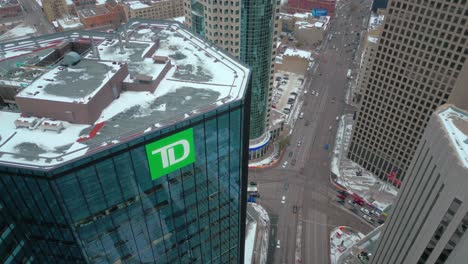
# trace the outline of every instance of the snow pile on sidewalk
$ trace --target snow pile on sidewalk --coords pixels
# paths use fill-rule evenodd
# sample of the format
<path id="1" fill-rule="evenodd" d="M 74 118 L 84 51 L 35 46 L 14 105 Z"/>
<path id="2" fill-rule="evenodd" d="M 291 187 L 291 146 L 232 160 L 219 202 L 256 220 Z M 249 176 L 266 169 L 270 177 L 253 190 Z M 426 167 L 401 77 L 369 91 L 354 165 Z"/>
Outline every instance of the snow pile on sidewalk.
<path id="1" fill-rule="evenodd" d="M 20 24 L 9 30 L 8 31 L 0 36 L 0 41 L 3 41 L 12 40 L 28 36 L 32 36 L 35 35 L 36 31 L 35 29 L 31 27 L 24 24 Z"/>
<path id="2" fill-rule="evenodd" d="M 258 224 L 254 221 L 247 223 L 246 232 L 245 248 L 244 263 L 248 264 L 252 263 L 253 258 L 253 254 L 255 243 L 257 225 Z"/>
<path id="3" fill-rule="evenodd" d="M 279 155 L 279 148 L 276 143 L 275 145 L 274 143 L 274 149 L 272 153 L 268 156 L 261 160 L 253 162 L 249 162 L 248 166 L 249 168 L 253 168 L 265 166 L 270 165 L 276 161 L 278 159 Z"/>
<path id="4" fill-rule="evenodd" d="M 377 208 L 382 211 L 384 211 L 393 203 L 398 191 L 394 186 L 379 179 L 370 172 L 366 170 L 359 165 L 347 158 L 346 155 L 351 138 L 353 122 L 353 115 L 343 115 L 340 120 L 337 132 L 331 165 L 331 171 L 336 177 L 335 181 L 353 193 L 358 195 Z"/>
<path id="5" fill-rule="evenodd" d="M 336 228 L 331 231 L 330 238 L 330 258 L 331 264 L 335 264 L 340 256 L 346 250 L 351 247 L 357 242 L 361 240 L 364 236 L 363 234 L 358 232 L 354 232 L 351 228 L 341 226 Z"/>
<path id="6" fill-rule="evenodd" d="M 258 204 L 254 203 L 248 203 L 248 205 L 256 212 L 257 230 L 258 237 L 257 238 L 256 253 L 260 255 L 256 263 L 261 264 L 266 264 L 267 259 L 268 255 L 269 237 L 270 223 L 270 219 L 268 214 L 264 208 Z M 244 262 L 247 263 L 249 262 Z"/>

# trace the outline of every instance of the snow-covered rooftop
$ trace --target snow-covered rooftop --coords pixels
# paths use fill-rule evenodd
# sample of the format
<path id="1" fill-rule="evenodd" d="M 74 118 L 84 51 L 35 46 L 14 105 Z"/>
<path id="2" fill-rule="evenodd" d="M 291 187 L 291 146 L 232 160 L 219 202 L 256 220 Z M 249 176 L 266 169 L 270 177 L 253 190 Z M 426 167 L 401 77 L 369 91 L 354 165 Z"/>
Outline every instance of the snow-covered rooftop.
<path id="1" fill-rule="evenodd" d="M 127 4 L 130 9 L 135 10 L 147 8 L 152 6 L 150 5 L 149 5 L 140 1 L 131 1 L 129 2 L 125 2 L 125 4 Z"/>
<path id="2" fill-rule="evenodd" d="M 452 107 L 448 107 L 448 108 L 438 113 L 439 116 L 451 141 L 463 165 L 468 169 L 468 113 L 457 109 Z"/>
<path id="3" fill-rule="evenodd" d="M 378 37 L 372 36 L 369 35 L 367 38 L 368 41 L 373 43 L 377 43 L 379 39 Z"/>
<path id="4" fill-rule="evenodd" d="M 57 19 L 57 23 L 65 30 L 76 29 L 83 27 L 83 25 L 80 21 L 78 17 L 67 17 L 65 18 Z"/>
<path id="5" fill-rule="evenodd" d="M 58 66 L 54 68 L 38 78 L 23 90 L 17 94 L 17 97 L 41 99 L 44 100 L 74 103 L 88 103 L 101 88 L 113 77 L 115 72 L 120 68 L 120 64 L 114 64 L 111 62 L 87 60 L 81 60 L 77 65 L 68 67 Z"/>
<path id="6" fill-rule="evenodd" d="M 373 30 L 383 25 L 384 19 L 384 17 L 386 16 L 375 13 L 372 13 L 369 21 L 369 25 L 368 29 L 371 30 Z"/>
<path id="7" fill-rule="evenodd" d="M 18 59 L 18 55 L 29 56 L 46 49 L 52 49 L 64 39 L 75 42 L 89 43 L 90 33 L 98 46 L 101 60 L 82 54 L 83 59 L 74 66 L 65 67 L 54 65 L 43 66 L 42 70 L 46 71 L 42 76 L 38 76 L 21 92 L 19 96 L 30 96 L 35 93 L 35 98 L 63 101 L 86 100 L 98 91 L 100 86 L 112 75 L 112 68 L 120 65 L 111 61 L 126 62 L 129 66 L 129 72 L 148 74 L 152 77 L 158 72 L 153 63 L 142 57 L 159 39 L 159 46 L 153 55 L 169 58 L 172 66 L 159 82 L 154 92 L 122 91 L 118 97 L 102 111 L 96 122 L 90 125 L 73 123 L 34 117 L 33 113 L 28 113 L 29 119 L 22 119 L 23 115 L 18 112 L 0 111 L 0 164 L 4 165 L 49 170 L 75 159 L 91 154 L 173 124 L 218 108 L 227 103 L 243 99 L 249 76 L 249 69 L 224 52 L 206 42 L 182 27 L 179 23 L 167 21 L 134 20 L 128 24 L 129 45 L 124 54 L 120 54 L 118 43 L 111 44 L 118 36 L 103 32 L 83 31 L 57 34 L 30 39 L 16 43 L 1 43 L 0 48 L 4 53 L 0 63 Z M 60 133 L 53 129 L 60 128 Z"/>
<path id="8" fill-rule="evenodd" d="M 309 51 L 302 50 L 290 48 L 287 48 L 284 53 L 283 56 L 294 56 L 303 58 L 308 59 L 311 57 L 311 52 Z"/>
<path id="9" fill-rule="evenodd" d="M 7 41 L 26 37 L 35 35 L 36 34 L 36 30 L 32 27 L 28 25 L 21 23 L 8 30 L 0 36 L 0 41 Z"/>

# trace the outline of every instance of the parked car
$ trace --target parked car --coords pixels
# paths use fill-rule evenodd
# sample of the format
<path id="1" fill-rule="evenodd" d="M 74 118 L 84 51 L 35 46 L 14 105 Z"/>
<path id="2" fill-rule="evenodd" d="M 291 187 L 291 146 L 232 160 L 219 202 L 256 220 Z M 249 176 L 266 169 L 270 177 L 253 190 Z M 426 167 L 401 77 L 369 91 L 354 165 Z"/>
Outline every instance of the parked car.
<path id="1" fill-rule="evenodd" d="M 378 217 L 382 216 L 381 215 L 381 214 L 378 210 L 375 210 L 371 211 L 371 213 Z"/>
<path id="2" fill-rule="evenodd" d="M 363 218 L 367 221 L 371 223 L 374 223 L 374 220 L 370 217 L 366 215 L 364 215 Z"/>
<path id="3" fill-rule="evenodd" d="M 302 111 L 299 116 L 300 119 L 303 119 L 304 115 L 304 113 Z"/>
<path id="4" fill-rule="evenodd" d="M 360 200 L 354 200 L 355 203 L 361 206 L 365 205 L 364 204 L 364 201 Z"/>
<path id="5" fill-rule="evenodd" d="M 342 190 L 338 190 L 337 192 L 345 196 L 349 195 L 348 194 L 346 191 Z"/>
<path id="6" fill-rule="evenodd" d="M 250 184 L 252 186 L 257 186 L 257 182 L 251 181 Z"/>
<path id="7" fill-rule="evenodd" d="M 346 196 L 340 194 L 338 195 L 337 196 L 337 197 L 343 200 L 346 199 Z"/>
<path id="8" fill-rule="evenodd" d="M 382 219 L 378 219 L 377 223 L 378 221 L 378 224 L 383 224 L 385 221 Z"/>
<path id="9" fill-rule="evenodd" d="M 362 210 L 360 211 L 367 215 L 371 214 L 370 213 L 368 209 L 363 207 L 359 210 Z"/>

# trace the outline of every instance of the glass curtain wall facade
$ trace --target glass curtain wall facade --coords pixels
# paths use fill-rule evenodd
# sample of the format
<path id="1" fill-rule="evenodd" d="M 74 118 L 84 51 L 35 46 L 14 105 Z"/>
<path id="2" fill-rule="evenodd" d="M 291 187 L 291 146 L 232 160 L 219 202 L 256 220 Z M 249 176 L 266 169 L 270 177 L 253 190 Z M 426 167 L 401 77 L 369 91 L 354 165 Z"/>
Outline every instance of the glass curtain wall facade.
<path id="1" fill-rule="evenodd" d="M 275 14 L 276 2 L 273 0 L 242 0 L 241 19 L 241 35 L 240 60 L 250 67 L 252 77 L 250 83 L 251 97 L 252 103 L 250 117 L 250 139 L 255 139 L 261 137 L 265 131 L 268 94 L 271 86 L 270 81 L 270 76 L 273 70 L 272 66 L 272 49 L 273 37 L 275 33 Z"/>
<path id="2" fill-rule="evenodd" d="M 194 31 L 201 36 L 205 36 L 205 27 L 204 12 L 204 8 L 202 4 L 196 1 L 192 1 L 192 15 L 193 31 Z"/>
<path id="3" fill-rule="evenodd" d="M 242 263 L 243 255 L 248 149 L 248 100 L 234 102 L 207 113 L 167 128 L 132 140 L 46 172 L 12 167 L 0 167 L 0 187 L 1 199 L 0 222 L 3 229 L 11 227 L 21 231 L 0 240 L 0 262 L 15 254 L 11 263 L 87 263 Z M 195 149 L 195 162 L 155 180 L 151 178 L 145 149 L 146 145 L 189 128 L 193 129 Z M 15 253 L 15 245 L 24 243 L 23 252 Z"/>

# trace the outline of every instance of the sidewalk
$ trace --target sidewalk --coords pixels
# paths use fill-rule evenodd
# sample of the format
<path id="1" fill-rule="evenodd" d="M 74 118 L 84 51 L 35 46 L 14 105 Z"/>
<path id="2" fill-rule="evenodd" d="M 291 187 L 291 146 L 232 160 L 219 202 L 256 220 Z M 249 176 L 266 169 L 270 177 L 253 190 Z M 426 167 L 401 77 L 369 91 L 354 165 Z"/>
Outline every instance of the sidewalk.
<path id="1" fill-rule="evenodd" d="M 377 178 L 371 173 L 347 158 L 346 156 L 351 138 L 352 128 L 354 121 L 352 115 L 343 115 L 340 120 L 337 132 L 331 165 L 332 176 L 332 180 L 339 185 L 345 187 L 349 192 L 359 196 L 366 200 L 368 204 L 373 206 L 382 211 L 386 211 L 393 202 L 397 194 L 397 189 L 393 186 Z"/>
<path id="2" fill-rule="evenodd" d="M 275 166 L 282 158 L 282 154 L 285 152 L 280 152 L 279 146 L 277 142 L 274 142 L 273 151 L 267 156 L 257 161 L 251 162 L 249 162 L 248 167 L 250 169 L 258 169 L 269 168 Z"/>

